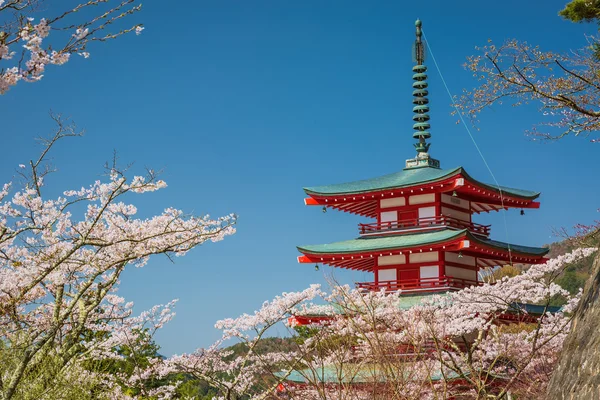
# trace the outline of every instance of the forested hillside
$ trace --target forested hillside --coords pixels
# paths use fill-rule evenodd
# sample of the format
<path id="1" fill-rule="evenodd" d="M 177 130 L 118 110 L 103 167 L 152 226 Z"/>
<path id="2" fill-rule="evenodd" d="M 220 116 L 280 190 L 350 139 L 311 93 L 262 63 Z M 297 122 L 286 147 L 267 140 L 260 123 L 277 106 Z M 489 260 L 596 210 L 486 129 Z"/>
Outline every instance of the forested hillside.
<path id="1" fill-rule="evenodd" d="M 590 274 L 595 254 L 594 254 L 574 263 L 566 268 L 559 279 L 556 282 L 566 289 L 571 293 L 574 293 L 584 286 L 586 281 Z M 548 255 L 551 259 L 552 258 L 565 254 L 580 246 L 576 243 L 565 239 L 564 241 L 556 242 L 549 245 L 550 251 Z"/>

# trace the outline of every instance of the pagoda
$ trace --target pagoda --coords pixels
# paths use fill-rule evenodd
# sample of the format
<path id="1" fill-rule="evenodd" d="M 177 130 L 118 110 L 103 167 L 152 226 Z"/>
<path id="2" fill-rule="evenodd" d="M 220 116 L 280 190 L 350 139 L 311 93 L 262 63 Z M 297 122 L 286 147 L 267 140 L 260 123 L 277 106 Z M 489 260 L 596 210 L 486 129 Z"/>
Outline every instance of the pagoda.
<path id="1" fill-rule="evenodd" d="M 427 75 L 427 68 L 424 64 L 424 48 L 421 38 L 421 21 L 417 20 L 414 50 L 413 85 L 413 114 L 416 157 L 407 160 L 403 170 L 388 175 L 346 183 L 303 188 L 308 196 L 305 200 L 305 205 L 334 209 L 366 217 L 372 220 L 358 225 L 359 238 L 326 244 L 298 246 L 301 256 L 297 257 L 300 263 L 325 264 L 333 267 L 373 273 L 371 281 L 356 283 L 358 288 L 368 291 L 401 291 L 401 295 L 413 295 L 446 292 L 481 284 L 480 269 L 515 263 L 524 264 L 544 263 L 548 249 L 511 244 L 490 239 L 491 227 L 472 221 L 475 214 L 513 208 L 524 209 L 539 208 L 539 192 L 509 188 L 481 182 L 471 177 L 463 167 L 442 169 L 439 161 L 430 156 L 430 124 Z"/>
<path id="2" fill-rule="evenodd" d="M 539 208 L 540 204 L 536 200 L 541 193 L 487 184 L 476 180 L 461 167 L 442 169 L 440 162 L 430 156 L 430 125 L 428 87 L 421 28 L 421 21 L 417 20 L 414 50 L 413 85 L 415 157 L 406 161 L 405 168 L 398 172 L 374 178 L 346 183 L 303 188 L 308 196 L 305 200 L 306 205 L 340 210 L 372 219 L 358 225 L 359 236 L 354 239 L 326 244 L 298 246 L 300 254 L 297 261 L 372 273 L 371 281 L 356 283 L 357 288 L 366 292 L 373 291 L 393 292 L 399 295 L 398 309 L 408 309 L 435 295 L 483 284 L 480 270 L 508 264 L 534 264 L 547 262 L 545 256 L 550 249 L 511 244 L 491 239 L 491 227 L 474 222 L 473 215 L 512 208 L 523 209 Z M 324 387 L 339 387 L 350 385 L 358 390 L 362 388 L 384 390 L 385 380 L 380 379 L 377 364 L 349 364 L 359 370 L 348 374 L 328 365 L 314 371 L 309 369 L 294 371 L 290 374 L 275 374 L 286 381 L 277 389 L 283 392 L 291 388 L 301 391 L 309 388 L 307 377 L 312 376 Z M 547 312 L 557 312 L 560 307 L 546 307 L 532 304 L 512 303 L 495 321 L 500 324 L 533 323 Z M 299 314 L 290 316 L 288 322 L 292 327 L 327 325 L 335 316 L 328 314 Z M 397 347 L 397 353 L 389 356 L 410 363 L 418 358 L 425 359 L 432 356 L 427 347 L 415 349 L 408 343 Z M 453 387 L 460 388 L 465 379 L 451 374 L 443 377 L 441 370 L 431 374 L 428 379 L 433 382 L 445 380 Z M 464 346 L 471 338 L 453 338 L 457 346 Z M 340 315 L 352 318 L 340 309 Z"/>

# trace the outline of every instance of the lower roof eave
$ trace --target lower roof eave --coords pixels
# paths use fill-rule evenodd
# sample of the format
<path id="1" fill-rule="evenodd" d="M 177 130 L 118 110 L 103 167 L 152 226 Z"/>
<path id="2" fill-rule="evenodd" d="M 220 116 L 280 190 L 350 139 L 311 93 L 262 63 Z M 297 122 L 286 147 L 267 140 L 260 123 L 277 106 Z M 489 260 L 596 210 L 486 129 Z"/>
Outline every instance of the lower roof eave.
<path id="1" fill-rule="evenodd" d="M 352 240 L 321 245 L 298 246 L 298 251 L 304 255 L 297 258 L 300 263 L 324 263 L 344 268 L 367 270 L 364 260 L 371 260 L 378 256 L 410 254 L 414 252 L 441 251 L 455 252 L 460 251 L 470 255 L 488 259 L 528 264 L 541 263 L 547 261 L 544 257 L 550 249 L 516 245 L 493 240 L 472 234 L 466 230 L 458 230 L 442 229 L 437 231 L 413 234 L 393 235 L 382 237 L 362 237 Z M 352 267 L 355 263 L 356 268 Z"/>

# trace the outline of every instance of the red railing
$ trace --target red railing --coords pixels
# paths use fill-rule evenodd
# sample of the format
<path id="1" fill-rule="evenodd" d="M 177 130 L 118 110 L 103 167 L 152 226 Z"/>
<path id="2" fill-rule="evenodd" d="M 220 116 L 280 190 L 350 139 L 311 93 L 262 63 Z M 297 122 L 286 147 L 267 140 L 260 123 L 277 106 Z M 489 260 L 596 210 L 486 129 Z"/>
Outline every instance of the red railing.
<path id="1" fill-rule="evenodd" d="M 415 291 L 416 292 L 426 292 L 451 289 L 461 289 L 472 286 L 482 285 L 484 283 L 478 281 L 453 277 L 447 276 L 441 276 L 443 277 L 423 278 L 409 279 L 372 282 L 357 282 L 355 286 L 359 289 L 363 289 L 373 291 L 379 291 L 383 289 L 390 292 L 401 290 L 405 292 Z"/>
<path id="2" fill-rule="evenodd" d="M 440 226 L 448 226 L 460 229 L 466 229 L 475 234 L 479 234 L 488 237 L 490 233 L 491 225 L 484 225 L 466 221 L 463 221 L 452 217 L 441 215 L 442 216 L 429 217 L 377 223 L 365 224 L 359 224 L 359 233 L 364 234 L 379 233 L 392 230 L 403 230 L 423 228 L 432 228 Z"/>

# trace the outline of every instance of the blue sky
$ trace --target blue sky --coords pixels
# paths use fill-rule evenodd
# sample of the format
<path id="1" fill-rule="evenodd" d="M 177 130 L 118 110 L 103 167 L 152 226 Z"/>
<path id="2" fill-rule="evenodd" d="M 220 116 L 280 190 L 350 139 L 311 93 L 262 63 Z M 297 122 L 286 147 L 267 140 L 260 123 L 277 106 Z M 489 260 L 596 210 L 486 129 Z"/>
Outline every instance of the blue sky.
<path id="1" fill-rule="evenodd" d="M 176 318 L 156 337 L 165 354 L 188 352 L 213 342 L 219 335 L 213 327 L 215 320 L 257 310 L 262 302 L 284 291 L 300 290 L 314 282 L 322 282 L 332 269 L 296 264 L 296 245 L 323 243 L 356 237 L 359 217 L 304 206 L 302 187 L 368 178 L 401 170 L 405 159 L 412 157 L 411 48 L 414 37 L 414 21 L 418 16 L 453 93 L 476 84 L 461 64 L 490 38 L 497 43 L 515 37 L 559 52 L 583 46 L 585 33 L 594 33 L 596 25 L 572 24 L 556 16 L 566 1 L 529 2 L 523 1 L 485 2 L 480 1 L 372 2 L 316 1 L 294 2 L 270 1 L 229 1 L 145 2 L 143 11 L 131 21 L 145 23 L 144 34 L 89 48 L 90 59 L 75 58 L 63 67 L 49 67 L 43 82 L 19 85 L 0 98 L 4 155 L 0 161 L 2 181 L 11 180 L 16 166 L 37 154 L 33 138 L 50 132 L 52 125 L 47 115 L 50 109 L 72 117 L 87 132 L 84 138 L 64 142 L 53 155 L 60 170 L 49 182 L 61 189 L 77 188 L 97 180 L 115 148 L 124 163 L 134 162 L 134 170 L 149 167 L 162 170 L 168 189 L 135 200 L 144 216 L 171 206 L 190 212 L 217 216 L 233 212 L 239 215 L 238 233 L 222 242 L 202 246 L 173 264 L 163 257 L 152 260 L 147 267 L 125 272 L 120 293 L 136 303 L 136 311 L 179 297 Z M 568 138 L 556 143 L 540 144 L 525 137 L 523 132 L 542 117 L 532 108 L 514 109 L 508 106 L 486 111 L 475 137 L 501 185 L 542 191 L 542 207 L 520 216 L 516 210 L 506 213 L 506 231 L 502 214 L 482 215 L 476 221 L 493 224 L 493 238 L 521 244 L 538 246 L 555 240 L 551 229 L 596 219 L 600 190 L 596 158 L 600 147 L 580 138 Z M 443 84 L 429 61 L 432 138 L 431 155 L 441 160 L 443 169 L 463 165 L 473 177 L 493 182 L 463 127 L 456 125 Z M 369 280 L 368 274 L 333 271 L 340 282 Z"/>

